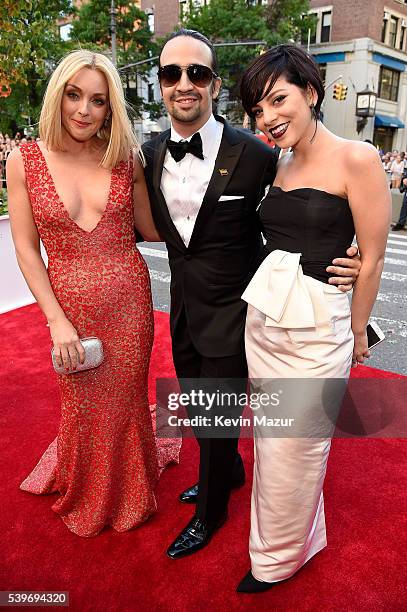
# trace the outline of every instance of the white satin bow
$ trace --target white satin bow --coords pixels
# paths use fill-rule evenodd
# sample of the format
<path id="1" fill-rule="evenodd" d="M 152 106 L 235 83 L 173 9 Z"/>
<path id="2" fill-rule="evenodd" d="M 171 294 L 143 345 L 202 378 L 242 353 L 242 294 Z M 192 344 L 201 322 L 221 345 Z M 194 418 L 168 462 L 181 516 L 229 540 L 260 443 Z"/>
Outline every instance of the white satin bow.
<path id="1" fill-rule="evenodd" d="M 291 253 L 276 249 L 267 256 L 259 267 L 243 294 L 242 299 L 266 315 L 265 325 L 269 326 L 296 329 L 314 327 L 330 323 L 331 319 L 323 289 L 323 283 L 312 278 L 304 275 L 300 263 L 301 253 Z"/>

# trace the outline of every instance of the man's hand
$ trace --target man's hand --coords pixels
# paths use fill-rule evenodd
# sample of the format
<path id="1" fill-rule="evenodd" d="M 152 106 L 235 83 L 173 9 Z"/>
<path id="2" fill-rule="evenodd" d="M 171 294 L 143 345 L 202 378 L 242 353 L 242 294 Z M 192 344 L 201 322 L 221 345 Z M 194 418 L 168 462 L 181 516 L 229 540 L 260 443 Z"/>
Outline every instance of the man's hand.
<path id="1" fill-rule="evenodd" d="M 338 258 L 333 260 L 333 265 L 326 268 L 327 272 L 336 275 L 329 278 L 328 282 L 331 284 L 337 285 L 340 290 L 344 292 L 352 290 L 354 284 L 358 278 L 361 266 L 361 262 L 357 247 L 352 246 L 345 251 L 349 258 Z"/>

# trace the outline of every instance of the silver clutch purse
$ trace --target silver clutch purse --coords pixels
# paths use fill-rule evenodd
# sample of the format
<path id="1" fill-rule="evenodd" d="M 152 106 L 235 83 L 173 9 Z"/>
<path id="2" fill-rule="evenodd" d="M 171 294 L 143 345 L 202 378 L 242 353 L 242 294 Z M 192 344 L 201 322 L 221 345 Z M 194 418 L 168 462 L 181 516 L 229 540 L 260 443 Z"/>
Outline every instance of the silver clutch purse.
<path id="1" fill-rule="evenodd" d="M 98 367 L 103 362 L 104 358 L 103 346 L 101 340 L 96 337 L 89 337 L 85 338 L 81 338 L 80 341 L 85 351 L 85 358 L 84 363 L 78 363 L 76 370 L 66 371 L 64 366 L 59 366 L 56 361 L 53 347 L 51 350 L 52 363 L 55 370 L 58 374 L 73 374 Z"/>

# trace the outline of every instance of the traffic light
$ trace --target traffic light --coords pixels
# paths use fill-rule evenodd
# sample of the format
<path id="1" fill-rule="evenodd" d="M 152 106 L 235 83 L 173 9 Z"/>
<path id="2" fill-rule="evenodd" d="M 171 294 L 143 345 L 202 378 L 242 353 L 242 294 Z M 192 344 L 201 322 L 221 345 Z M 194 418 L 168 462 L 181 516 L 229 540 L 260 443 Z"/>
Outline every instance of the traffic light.
<path id="1" fill-rule="evenodd" d="M 342 84 L 338 83 L 336 83 L 335 85 L 334 83 L 333 94 L 333 99 L 337 100 L 341 100 L 342 92 Z"/>
<path id="2" fill-rule="evenodd" d="M 343 84 L 344 83 L 336 83 L 335 85 L 334 83 L 333 94 L 333 99 L 340 101 L 342 101 L 346 99 L 348 88 L 348 86 Z"/>

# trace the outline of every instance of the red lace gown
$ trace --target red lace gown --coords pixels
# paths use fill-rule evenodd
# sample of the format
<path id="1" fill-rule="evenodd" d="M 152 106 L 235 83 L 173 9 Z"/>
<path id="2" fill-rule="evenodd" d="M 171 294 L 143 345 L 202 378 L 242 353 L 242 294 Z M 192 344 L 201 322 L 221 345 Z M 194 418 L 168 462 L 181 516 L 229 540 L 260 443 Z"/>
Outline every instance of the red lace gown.
<path id="1" fill-rule="evenodd" d="M 105 360 L 98 368 L 69 375 L 58 375 L 61 397 L 61 421 L 57 439 L 51 444 L 34 470 L 21 485 L 21 489 L 37 494 L 59 492 L 60 496 L 52 507 L 71 531 L 81 536 L 94 536 L 109 524 L 119 532 L 131 529 L 146 520 L 156 509 L 154 487 L 161 467 L 172 460 L 178 461 L 179 442 L 164 441 L 162 452 L 158 458 L 148 401 L 147 380 L 153 337 L 153 314 L 148 269 L 136 246 L 133 228 L 132 184 L 132 162 L 121 162 L 112 170 L 110 190 L 105 211 L 96 227 L 91 232 L 80 228 L 70 217 L 58 195 L 44 157 L 36 142 L 20 146 L 24 162 L 28 190 L 35 222 L 48 256 L 48 273 L 53 290 L 67 317 L 76 328 L 80 337 L 98 336 L 103 342 Z"/>

